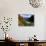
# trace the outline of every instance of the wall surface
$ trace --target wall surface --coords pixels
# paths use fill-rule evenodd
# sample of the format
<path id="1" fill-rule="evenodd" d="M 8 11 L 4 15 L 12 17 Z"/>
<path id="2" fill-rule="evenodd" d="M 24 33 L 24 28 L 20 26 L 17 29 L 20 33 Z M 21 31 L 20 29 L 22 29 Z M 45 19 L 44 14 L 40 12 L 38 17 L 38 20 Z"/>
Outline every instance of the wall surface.
<path id="1" fill-rule="evenodd" d="M 13 18 L 12 23 L 12 27 L 11 25 L 10 31 L 7 32 L 11 38 L 12 36 L 13 39 L 20 40 L 26 40 L 30 38 L 28 37 L 31 37 L 35 34 L 37 37 L 37 39 L 42 40 L 46 40 L 45 36 L 46 38 L 45 33 L 46 35 L 45 30 L 45 20 L 46 22 L 45 17 L 46 13 L 46 9 L 45 6 L 46 8 L 45 4 L 43 7 L 35 8 L 34 8 L 30 5 L 28 0 L 0 0 L 0 15 L 0 19 L 3 19 L 1 17 L 5 17 L 4 16 L 8 17 L 12 17 Z M 26 27 L 19 27 L 18 24 L 18 16 L 19 12 L 21 14 L 25 13 L 30 14 L 30 13 L 35 15 L 35 24 L 34 22 L 35 25 L 34 26 Z M 2 32 L 0 28 L 0 39 L 4 39 L 3 35 L 4 35 L 3 31 Z M 3 33 L 3 34 L 2 34 L 2 33 Z"/>

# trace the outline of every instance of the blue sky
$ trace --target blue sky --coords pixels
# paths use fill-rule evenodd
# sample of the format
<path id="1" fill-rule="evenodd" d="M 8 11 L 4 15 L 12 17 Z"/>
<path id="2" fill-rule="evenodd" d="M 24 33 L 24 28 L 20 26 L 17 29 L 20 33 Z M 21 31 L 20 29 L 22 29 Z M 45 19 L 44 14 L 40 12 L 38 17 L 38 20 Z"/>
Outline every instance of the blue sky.
<path id="1" fill-rule="evenodd" d="M 33 15 L 31 14 L 21 14 L 22 17 L 27 18 L 29 18 Z"/>

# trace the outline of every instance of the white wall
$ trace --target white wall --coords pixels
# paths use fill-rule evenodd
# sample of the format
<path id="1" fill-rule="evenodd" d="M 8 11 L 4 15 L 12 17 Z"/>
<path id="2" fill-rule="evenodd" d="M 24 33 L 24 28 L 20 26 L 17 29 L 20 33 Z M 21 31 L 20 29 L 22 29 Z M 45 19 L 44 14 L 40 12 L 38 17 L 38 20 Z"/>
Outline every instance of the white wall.
<path id="1" fill-rule="evenodd" d="M 0 0 L 0 16 L 3 16 L 1 17 L 5 16 L 8 17 L 6 16 L 14 18 L 13 19 L 12 25 L 10 31 L 8 31 L 8 33 L 10 36 L 11 37 L 15 38 L 13 39 L 22 40 L 26 40 L 30 37 L 31 37 L 35 34 L 36 34 L 38 39 L 41 40 L 46 40 L 44 34 L 45 36 L 45 20 L 44 22 L 46 13 L 46 8 L 43 7 L 46 7 L 46 6 L 42 7 L 36 8 L 31 7 L 28 0 Z M 33 28 L 33 26 L 29 27 L 19 27 L 18 24 L 18 16 L 19 12 L 20 14 L 27 13 L 31 13 L 35 15 L 35 24 Z M 0 39 L 2 39 L 2 36 L 0 36 Z M 2 32 L 1 30 L 0 35 L 2 35 L 1 32 Z"/>
<path id="2" fill-rule="evenodd" d="M 44 27 L 45 25 L 44 32 L 44 39 L 46 39 L 46 15 L 45 17 L 45 22 Z"/>

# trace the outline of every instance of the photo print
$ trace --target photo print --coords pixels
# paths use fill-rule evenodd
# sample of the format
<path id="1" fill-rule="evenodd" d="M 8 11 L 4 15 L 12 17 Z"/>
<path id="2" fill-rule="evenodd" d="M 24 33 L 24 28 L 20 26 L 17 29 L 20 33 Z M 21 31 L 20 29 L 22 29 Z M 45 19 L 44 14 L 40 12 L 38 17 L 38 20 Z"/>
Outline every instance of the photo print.
<path id="1" fill-rule="evenodd" d="M 34 26 L 34 15 L 32 14 L 18 14 L 18 26 Z"/>

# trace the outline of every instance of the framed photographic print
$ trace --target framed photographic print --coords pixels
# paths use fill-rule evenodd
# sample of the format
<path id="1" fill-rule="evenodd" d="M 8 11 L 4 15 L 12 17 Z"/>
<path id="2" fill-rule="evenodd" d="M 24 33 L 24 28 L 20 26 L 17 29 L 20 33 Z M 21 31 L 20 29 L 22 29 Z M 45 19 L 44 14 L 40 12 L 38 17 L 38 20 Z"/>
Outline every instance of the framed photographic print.
<path id="1" fill-rule="evenodd" d="M 18 14 L 18 26 L 34 26 L 34 15 L 32 14 Z"/>

